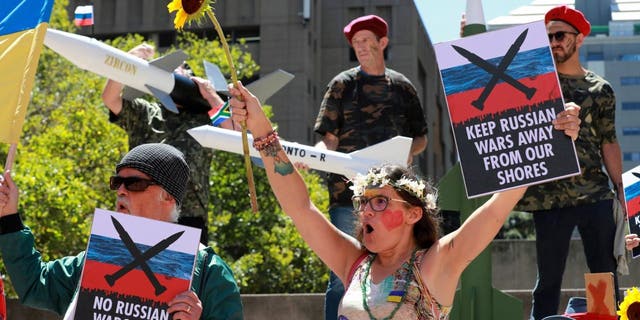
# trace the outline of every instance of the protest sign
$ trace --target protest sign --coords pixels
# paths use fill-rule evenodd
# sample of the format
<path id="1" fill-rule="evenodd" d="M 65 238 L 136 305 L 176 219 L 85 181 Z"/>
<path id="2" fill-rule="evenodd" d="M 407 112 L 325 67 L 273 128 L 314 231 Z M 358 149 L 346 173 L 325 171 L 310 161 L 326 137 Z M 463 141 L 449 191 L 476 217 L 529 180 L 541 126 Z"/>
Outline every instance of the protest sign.
<path id="1" fill-rule="evenodd" d="M 451 122 L 465 184 L 466 196 L 473 198 L 516 187 L 535 184 L 579 174 L 580 170 L 574 143 L 562 131 L 554 130 L 552 123 L 558 113 L 564 110 L 564 103 L 544 24 L 540 21 L 467 37 L 454 41 L 439 43 L 434 46 L 444 88 Z"/>
<path id="2" fill-rule="evenodd" d="M 177 294 L 189 290 L 200 237 L 200 230 L 176 224 L 103 210 L 96 208 L 83 269 L 74 319 L 171 319 L 167 312 L 168 304 Z"/>

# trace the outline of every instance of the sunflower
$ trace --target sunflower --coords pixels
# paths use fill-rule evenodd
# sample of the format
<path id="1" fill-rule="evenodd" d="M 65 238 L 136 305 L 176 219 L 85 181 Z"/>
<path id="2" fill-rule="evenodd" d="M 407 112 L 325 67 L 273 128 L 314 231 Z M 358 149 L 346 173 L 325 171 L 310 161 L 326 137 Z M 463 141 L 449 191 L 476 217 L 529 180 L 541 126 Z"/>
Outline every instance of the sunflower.
<path id="1" fill-rule="evenodd" d="M 194 21 L 198 24 L 204 18 L 206 13 L 212 11 L 211 4 L 214 0 L 172 0 L 167 6 L 169 13 L 177 11 L 174 21 L 174 27 L 178 30 L 182 30 L 185 24 Z"/>
<path id="2" fill-rule="evenodd" d="M 232 83 L 237 84 L 237 75 L 226 39 L 222 29 L 213 11 L 211 5 L 214 0 L 173 0 L 167 6 L 169 13 L 177 11 L 174 21 L 174 25 L 177 30 L 182 30 L 185 24 L 194 21 L 198 23 L 203 19 L 205 15 L 209 17 L 214 26 L 224 50 L 231 72 Z M 248 146 L 246 123 L 241 121 L 243 150 L 246 172 L 250 191 L 251 205 L 255 214 L 258 210 L 255 187 Z"/>
<path id="3" fill-rule="evenodd" d="M 620 310 L 616 312 L 620 316 L 620 320 L 640 320 L 640 292 L 637 287 L 633 287 L 626 290 L 625 295 L 623 302 L 619 306 Z"/>

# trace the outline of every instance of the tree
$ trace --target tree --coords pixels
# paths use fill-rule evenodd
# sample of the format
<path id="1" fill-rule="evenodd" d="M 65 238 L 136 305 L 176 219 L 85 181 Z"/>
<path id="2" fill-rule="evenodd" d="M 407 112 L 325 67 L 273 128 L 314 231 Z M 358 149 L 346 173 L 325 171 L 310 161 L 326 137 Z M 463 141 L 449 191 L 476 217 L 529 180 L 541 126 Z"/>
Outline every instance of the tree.
<path id="1" fill-rule="evenodd" d="M 36 237 L 36 246 L 46 260 L 73 254 L 85 249 L 90 229 L 91 215 L 95 208 L 113 209 L 114 195 L 108 188 L 108 178 L 113 174 L 114 166 L 128 149 L 125 132 L 108 121 L 107 109 L 102 103 L 100 96 L 106 79 L 79 69 L 51 50 L 44 48 L 40 60 L 30 103 L 13 171 L 13 177 L 20 189 L 20 208 L 25 224 L 31 227 Z M 293 226 L 283 214 L 272 195 L 263 170 L 256 168 L 254 172 L 261 210 L 258 215 L 251 213 L 247 192 L 243 162 L 239 156 L 217 151 L 212 165 L 210 216 L 210 236 L 217 251 L 233 268 L 243 293 L 288 292 L 320 292 L 326 284 L 327 270 L 299 237 Z M 189 33 L 182 33 L 172 51 L 180 48 L 190 55 L 189 63 L 197 74 L 204 75 L 201 64 L 202 59 L 218 64 L 223 72 L 229 73 L 219 42 L 199 38 Z M 251 78 L 259 69 L 249 53 L 242 52 L 243 42 L 232 47 L 232 55 L 237 63 L 240 78 Z M 66 11 L 68 0 L 57 0 L 54 7 L 49 27 L 70 32 L 75 31 Z M 314 200 L 322 208 L 326 208 L 326 193 L 316 174 L 310 172 L 306 175 Z M 145 40 L 139 35 L 128 35 L 106 42 L 125 51 Z M 6 157 L 7 145 L 0 146 L 0 157 Z M 11 286 L 7 286 L 10 295 L 15 296 Z M 3 262 L 0 268 L 5 271 Z"/>

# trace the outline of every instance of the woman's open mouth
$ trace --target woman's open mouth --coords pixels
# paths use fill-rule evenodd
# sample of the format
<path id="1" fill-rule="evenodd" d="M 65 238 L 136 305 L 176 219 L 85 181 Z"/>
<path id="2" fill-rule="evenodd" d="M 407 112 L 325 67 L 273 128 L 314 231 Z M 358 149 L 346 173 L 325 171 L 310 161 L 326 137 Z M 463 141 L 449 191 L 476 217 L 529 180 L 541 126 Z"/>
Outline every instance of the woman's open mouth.
<path id="1" fill-rule="evenodd" d="M 374 229 L 370 224 L 366 224 L 364 227 L 365 233 L 369 234 L 374 231 Z"/>

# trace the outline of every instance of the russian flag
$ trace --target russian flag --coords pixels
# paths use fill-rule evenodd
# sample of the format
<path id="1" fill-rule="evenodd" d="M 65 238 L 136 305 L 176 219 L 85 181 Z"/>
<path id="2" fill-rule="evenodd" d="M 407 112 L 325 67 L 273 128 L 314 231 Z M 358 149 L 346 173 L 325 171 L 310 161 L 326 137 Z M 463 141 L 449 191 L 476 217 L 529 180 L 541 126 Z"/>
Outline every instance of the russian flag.
<path id="1" fill-rule="evenodd" d="M 86 5 L 84 6 L 77 6 L 74 12 L 74 24 L 77 26 L 90 26 L 94 24 L 93 13 L 93 5 Z"/>
<path id="2" fill-rule="evenodd" d="M 0 75 L 0 98 L 0 142 L 13 144 L 18 142 L 24 120 L 32 89 L 38 61 L 51 14 L 54 0 L 2 0 L 0 7 Z"/>

